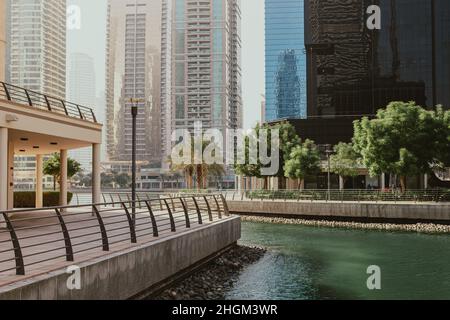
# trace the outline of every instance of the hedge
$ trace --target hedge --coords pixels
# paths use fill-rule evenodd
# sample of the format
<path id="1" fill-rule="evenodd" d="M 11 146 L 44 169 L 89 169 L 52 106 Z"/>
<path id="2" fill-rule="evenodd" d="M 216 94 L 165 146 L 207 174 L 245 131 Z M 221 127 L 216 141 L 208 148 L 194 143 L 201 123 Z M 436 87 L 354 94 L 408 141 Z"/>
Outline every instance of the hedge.
<path id="1" fill-rule="evenodd" d="M 36 198 L 35 192 L 14 192 L 14 208 L 35 208 L 35 196 Z M 43 207 L 53 207 L 59 205 L 59 192 L 43 192 Z M 72 193 L 68 192 L 67 199 L 68 203 L 70 203 L 73 197 Z"/>

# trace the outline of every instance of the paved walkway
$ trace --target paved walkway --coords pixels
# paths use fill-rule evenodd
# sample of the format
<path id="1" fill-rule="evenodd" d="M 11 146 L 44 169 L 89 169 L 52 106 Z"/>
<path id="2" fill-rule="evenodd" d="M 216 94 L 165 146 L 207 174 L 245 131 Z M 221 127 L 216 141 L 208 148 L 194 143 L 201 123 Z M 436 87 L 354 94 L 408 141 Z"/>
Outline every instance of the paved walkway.
<path id="1" fill-rule="evenodd" d="M 54 210 L 48 210 L 30 213 L 16 213 L 11 217 L 12 223 L 19 239 L 24 259 L 26 276 L 16 276 L 14 251 L 9 231 L 4 228 L 0 230 L 0 287 L 21 280 L 34 276 L 56 270 L 115 252 L 144 244 L 191 230 L 186 227 L 185 213 L 181 206 L 174 206 L 173 214 L 177 232 L 172 232 L 170 220 L 167 210 L 161 210 L 162 206 L 157 205 L 153 210 L 158 229 L 159 237 L 154 237 L 151 217 L 147 209 L 137 207 L 136 218 L 136 230 L 137 244 L 131 244 L 130 227 L 125 210 L 121 208 L 104 207 L 99 210 L 103 219 L 111 251 L 103 251 L 102 238 L 98 220 L 88 207 L 76 209 L 72 208 L 62 214 L 69 233 L 74 254 L 74 262 L 66 262 L 66 247 L 62 229 Z M 192 230 L 200 227 L 197 211 L 189 207 L 188 214 Z M 209 215 L 206 205 L 199 204 L 203 224 L 210 224 Z M 218 221 L 219 212 L 217 207 L 212 207 L 213 220 Z M 221 213 L 224 209 L 220 204 Z"/>

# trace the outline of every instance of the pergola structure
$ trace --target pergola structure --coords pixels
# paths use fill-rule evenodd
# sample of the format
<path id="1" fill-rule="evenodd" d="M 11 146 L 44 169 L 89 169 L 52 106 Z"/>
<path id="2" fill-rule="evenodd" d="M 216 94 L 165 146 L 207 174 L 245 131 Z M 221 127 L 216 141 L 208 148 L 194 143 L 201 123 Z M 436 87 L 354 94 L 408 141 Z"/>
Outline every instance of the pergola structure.
<path id="1" fill-rule="evenodd" d="M 102 125 L 98 123 L 92 109 L 12 85 L 0 81 L 0 211 L 14 208 L 14 155 L 31 155 L 36 156 L 36 207 L 43 207 L 43 156 L 59 152 L 61 157 L 60 190 L 60 206 L 67 205 L 67 158 L 68 150 L 82 148 L 91 146 L 93 151 L 92 166 L 92 185 L 93 203 L 100 203 L 100 159 L 102 135 Z"/>

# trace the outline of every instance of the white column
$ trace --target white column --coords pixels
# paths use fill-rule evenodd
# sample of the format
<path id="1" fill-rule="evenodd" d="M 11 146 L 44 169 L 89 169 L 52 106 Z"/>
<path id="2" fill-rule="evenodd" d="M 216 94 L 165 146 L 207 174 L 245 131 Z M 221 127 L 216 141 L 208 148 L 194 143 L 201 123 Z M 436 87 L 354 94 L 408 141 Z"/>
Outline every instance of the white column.
<path id="1" fill-rule="evenodd" d="M 67 185 L 68 181 L 67 176 L 68 163 L 67 165 L 68 155 L 67 150 L 61 150 L 60 153 L 61 166 L 60 167 L 61 170 L 60 175 L 60 201 L 59 205 L 62 206 L 67 206 Z"/>
<path id="2" fill-rule="evenodd" d="M 386 188 L 386 175 L 387 174 L 383 173 L 381 175 L 381 190 L 385 190 Z"/>
<path id="3" fill-rule="evenodd" d="M 7 202 L 8 200 L 8 128 L 0 128 L 0 211 L 7 210 L 8 206 Z M 4 227 L 1 222 L 3 221 L 3 216 L 0 215 L 0 227 Z"/>
<path id="4" fill-rule="evenodd" d="M 339 176 L 339 182 L 340 190 L 344 190 L 345 186 L 344 178 L 341 176 Z"/>
<path id="5" fill-rule="evenodd" d="M 11 143 L 9 143 L 8 148 L 8 196 L 7 194 L 8 200 L 7 199 L 8 206 L 8 210 L 10 210 L 14 209 L 14 145 Z"/>
<path id="6" fill-rule="evenodd" d="M 424 189 L 428 189 L 428 174 L 424 174 Z"/>
<path id="7" fill-rule="evenodd" d="M 100 166 L 101 158 L 101 144 L 93 144 L 92 147 L 92 202 L 95 203 L 100 203 L 101 201 L 101 175 L 100 170 L 101 164 Z"/>
<path id="8" fill-rule="evenodd" d="M 41 155 L 36 155 L 36 176 L 35 174 L 36 180 L 36 185 L 35 189 L 36 195 L 35 201 L 36 205 L 36 208 L 42 208 L 43 206 L 43 156 Z"/>

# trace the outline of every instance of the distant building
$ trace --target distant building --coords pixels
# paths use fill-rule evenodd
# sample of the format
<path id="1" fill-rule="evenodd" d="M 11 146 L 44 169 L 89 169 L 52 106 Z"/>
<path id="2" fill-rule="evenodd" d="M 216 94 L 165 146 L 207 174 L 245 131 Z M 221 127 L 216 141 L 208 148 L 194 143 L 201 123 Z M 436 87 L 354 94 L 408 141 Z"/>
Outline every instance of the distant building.
<path id="1" fill-rule="evenodd" d="M 163 68 L 165 72 L 162 78 L 162 111 L 161 125 L 162 129 L 161 146 L 164 161 L 170 153 L 172 145 L 171 138 L 172 132 L 177 129 L 184 129 L 193 130 L 195 122 L 201 122 L 204 129 L 215 128 L 221 130 L 242 128 L 241 68 L 240 11 L 240 0 L 214 0 L 196 1 L 178 0 L 176 1 L 164 1 L 163 34 L 162 40 L 163 46 Z"/>
<path id="2" fill-rule="evenodd" d="M 108 0 L 108 10 L 106 72 L 106 140 L 108 157 L 110 161 L 131 161 L 132 133 L 131 99 L 138 99 L 137 136 L 137 160 L 142 161 L 160 161 L 160 105 L 161 83 L 161 50 L 162 0 Z"/>
<path id="3" fill-rule="evenodd" d="M 10 1 L 7 15 L 9 23 L 8 31 L 9 47 L 8 57 L 9 61 L 9 70 L 8 80 L 15 85 L 39 92 L 43 92 L 50 96 L 62 99 L 66 99 L 66 0 L 45 0 L 23 1 Z"/>
<path id="4" fill-rule="evenodd" d="M 261 109 L 260 124 L 262 124 L 266 122 L 266 102 L 264 94 L 263 96 L 262 94 Z"/>
<path id="5" fill-rule="evenodd" d="M 6 78 L 9 83 L 51 96 L 60 99 L 66 99 L 66 0 L 36 0 L 30 1 L 6 0 L 7 33 L 6 38 L 8 42 L 6 57 Z M 28 157 L 16 156 L 14 173 L 15 187 L 19 189 L 33 189 L 35 184 L 35 157 Z M 45 183 L 48 183 L 47 179 L 53 179 L 47 177 Z"/>
<path id="6" fill-rule="evenodd" d="M 267 121 L 272 121 L 285 118 L 306 118 L 307 110 L 306 69 L 306 60 L 304 35 L 304 0 L 299 0 L 295 1 L 289 0 L 265 0 L 265 32 L 266 42 L 265 46 L 266 76 L 266 106 L 265 117 Z"/>
<path id="7" fill-rule="evenodd" d="M 67 95 L 67 100 L 85 106 L 96 109 L 96 85 L 94 63 L 93 58 L 86 54 L 80 53 L 74 53 L 69 56 L 67 79 L 68 88 Z M 69 156 L 79 162 L 85 173 L 89 173 L 92 167 L 92 148 L 82 148 L 84 149 L 73 150 L 69 152 Z"/>

